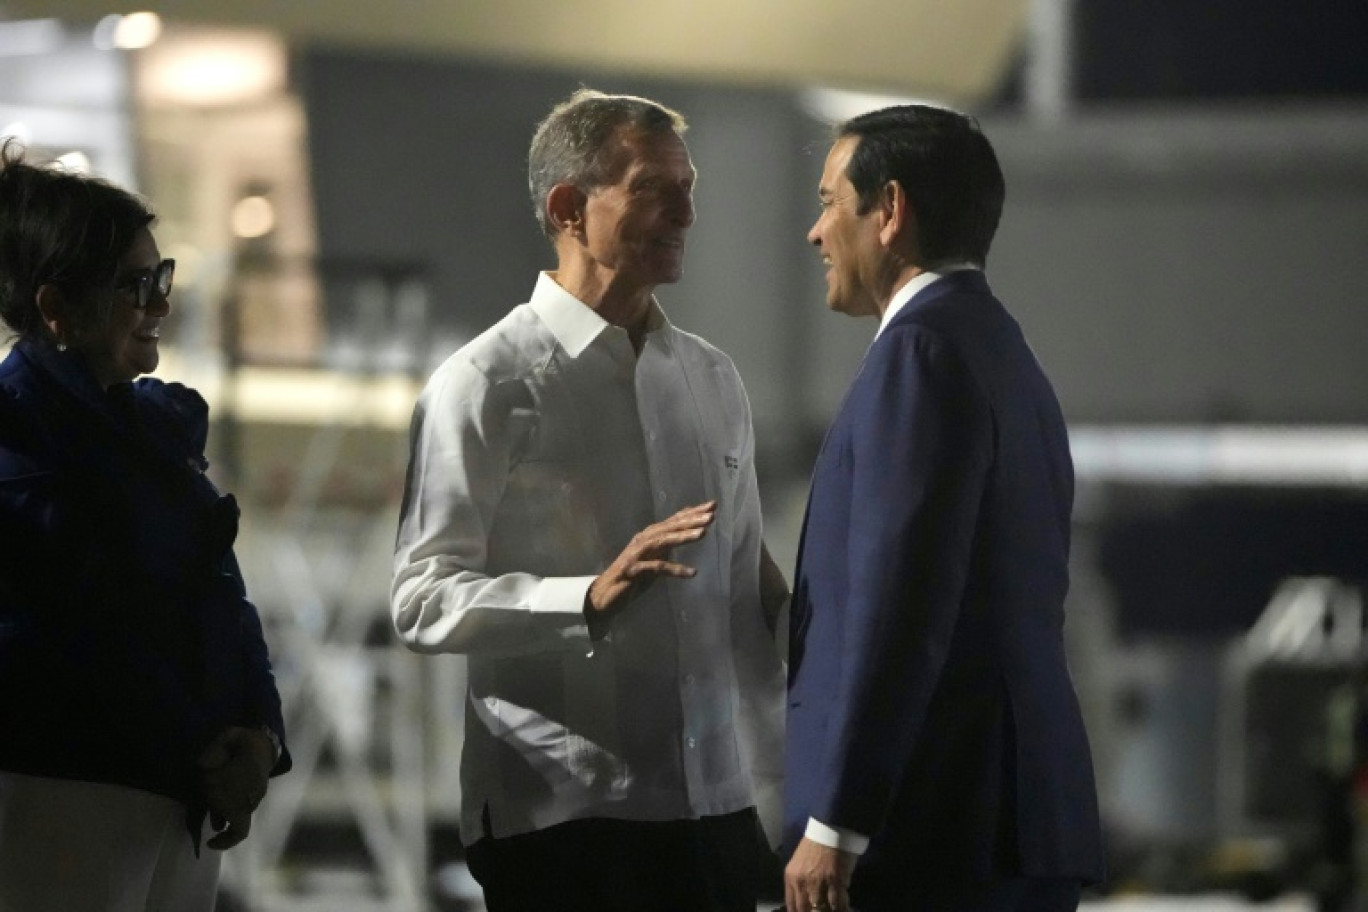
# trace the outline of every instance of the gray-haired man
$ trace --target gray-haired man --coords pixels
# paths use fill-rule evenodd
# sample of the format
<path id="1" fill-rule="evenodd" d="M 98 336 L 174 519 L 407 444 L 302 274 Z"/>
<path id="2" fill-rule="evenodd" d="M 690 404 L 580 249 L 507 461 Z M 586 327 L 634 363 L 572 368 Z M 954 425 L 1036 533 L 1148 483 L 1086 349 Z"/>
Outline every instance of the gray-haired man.
<path id="1" fill-rule="evenodd" d="M 739 376 L 726 355 L 668 322 L 652 290 L 680 279 L 695 178 L 679 114 L 646 99 L 581 90 L 554 109 L 537 131 L 529 154 L 530 186 L 538 220 L 557 253 L 558 270 L 540 275 L 531 298 L 436 370 L 414 411 L 411 461 L 396 550 L 391 612 L 399 636 L 416 651 L 464 653 L 469 661 L 461 824 L 470 864 L 492 910 L 575 909 L 755 909 L 755 807 L 779 787 L 784 679 L 762 605 L 762 574 L 769 605 L 784 587 L 762 544 L 749 408 Z"/>

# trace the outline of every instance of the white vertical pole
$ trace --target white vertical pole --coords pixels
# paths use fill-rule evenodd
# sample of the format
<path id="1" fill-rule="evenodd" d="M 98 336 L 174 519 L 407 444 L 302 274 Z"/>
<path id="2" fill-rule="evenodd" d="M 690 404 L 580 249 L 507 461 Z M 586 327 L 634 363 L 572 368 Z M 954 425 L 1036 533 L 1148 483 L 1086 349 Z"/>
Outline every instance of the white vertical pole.
<path id="1" fill-rule="evenodd" d="M 1048 124 L 1058 124 L 1068 117 L 1073 99 L 1073 9 L 1075 0 L 1028 0 L 1028 42 L 1025 78 L 1025 97 L 1027 113 L 1033 120 Z"/>

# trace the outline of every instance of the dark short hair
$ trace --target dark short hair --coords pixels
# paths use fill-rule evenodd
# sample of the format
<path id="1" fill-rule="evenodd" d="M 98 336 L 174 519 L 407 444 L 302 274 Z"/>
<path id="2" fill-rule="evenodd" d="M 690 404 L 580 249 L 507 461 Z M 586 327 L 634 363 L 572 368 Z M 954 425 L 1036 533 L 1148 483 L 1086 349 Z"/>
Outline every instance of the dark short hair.
<path id="1" fill-rule="evenodd" d="M 916 218 L 918 249 L 926 267 L 958 261 L 984 265 L 1001 216 L 1005 193 L 1004 179 L 995 152 L 974 118 L 948 109 L 916 104 L 889 107 L 853 118 L 837 127 L 837 137 L 859 137 L 845 173 L 859 197 L 861 214 L 868 211 L 887 182 L 897 180 L 908 197 Z"/>
<path id="2" fill-rule="evenodd" d="M 75 319 L 94 325 L 108 318 L 110 298 L 101 293 L 112 288 L 120 260 L 128 252 L 138 231 L 152 223 L 155 215 L 141 198 L 104 180 L 75 172 L 57 164 L 32 165 L 24 161 L 23 149 L 10 139 L 0 150 L 0 318 L 19 337 L 49 338 L 36 304 L 37 291 L 44 284 L 56 285 L 77 308 Z"/>
<path id="3" fill-rule="evenodd" d="M 618 176 L 610 171 L 616 160 L 614 140 L 622 129 L 650 135 L 672 131 L 682 136 L 688 125 L 681 114 L 652 100 L 630 95 L 612 95 L 582 87 L 555 107 L 536 129 L 529 153 L 529 191 L 539 225 L 547 238 L 554 238 L 554 228 L 548 223 L 545 207 L 547 197 L 553 187 L 564 182 L 585 191 L 612 182 Z"/>

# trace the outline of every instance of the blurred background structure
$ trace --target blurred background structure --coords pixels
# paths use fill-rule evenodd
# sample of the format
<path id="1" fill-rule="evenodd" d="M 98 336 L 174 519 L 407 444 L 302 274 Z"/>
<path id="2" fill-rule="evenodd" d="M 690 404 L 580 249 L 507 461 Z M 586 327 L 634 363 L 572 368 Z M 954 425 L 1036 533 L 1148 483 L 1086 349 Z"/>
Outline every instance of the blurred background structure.
<path id="1" fill-rule="evenodd" d="M 891 101 L 920 98 L 976 113 L 1003 160 L 1009 201 L 988 272 L 1054 380 L 1070 423 L 1079 482 L 1068 641 L 1098 765 L 1114 878 L 1090 903 L 1127 908 L 1235 908 L 1238 900 L 1284 896 L 1277 909 L 1348 909 L 1363 898 L 1358 824 L 1368 536 L 1368 53 L 1368 4 L 1339 0 L 1280 3 L 1089 0 L 689 0 L 575 0 L 401 0 L 382 6 L 360 0 L 176 0 L 138 11 L 107 0 L 0 1 L 0 134 L 146 193 L 159 212 L 158 242 L 179 268 L 161 375 L 197 386 L 213 404 L 213 472 L 245 502 L 240 557 L 268 628 L 287 707 L 297 771 L 276 783 L 248 842 L 231 856 L 223 905 L 256 910 L 477 908 L 455 836 L 462 672 L 459 659 L 416 658 L 393 645 L 385 603 L 410 409 L 425 376 L 443 357 L 525 299 L 551 256 L 526 200 L 525 153 L 535 123 L 578 85 L 652 96 L 685 112 L 699 180 L 685 281 L 658 294 L 673 320 L 723 346 L 737 362 L 753 400 L 769 545 L 790 570 L 815 449 L 874 329 L 825 311 L 819 260 L 805 244 L 830 123 Z M 1161 897 L 1217 895 L 1179 906 Z"/>

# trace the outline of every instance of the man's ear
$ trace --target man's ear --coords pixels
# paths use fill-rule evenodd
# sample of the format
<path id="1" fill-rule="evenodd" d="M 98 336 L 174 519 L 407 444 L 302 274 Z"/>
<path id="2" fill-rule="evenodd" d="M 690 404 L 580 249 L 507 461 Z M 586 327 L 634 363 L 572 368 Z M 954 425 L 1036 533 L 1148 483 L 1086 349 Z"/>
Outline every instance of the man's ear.
<path id="1" fill-rule="evenodd" d="M 915 240 L 915 218 L 905 191 L 899 181 L 891 180 L 886 183 L 880 192 L 877 202 L 881 215 L 880 240 L 883 245 L 890 248 L 899 243 L 900 238 Z"/>
<path id="2" fill-rule="evenodd" d="M 547 196 L 545 205 L 549 224 L 553 227 L 555 235 L 559 237 L 567 231 L 578 233 L 582 228 L 586 197 L 582 191 L 570 184 L 561 183 L 553 186 Z"/>
<path id="3" fill-rule="evenodd" d="M 35 299 L 41 318 L 55 340 L 62 343 L 71 334 L 72 328 L 66 305 L 66 299 L 60 288 L 52 284 L 44 284 L 38 287 Z"/>

